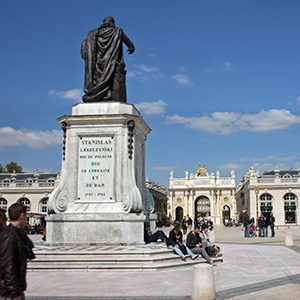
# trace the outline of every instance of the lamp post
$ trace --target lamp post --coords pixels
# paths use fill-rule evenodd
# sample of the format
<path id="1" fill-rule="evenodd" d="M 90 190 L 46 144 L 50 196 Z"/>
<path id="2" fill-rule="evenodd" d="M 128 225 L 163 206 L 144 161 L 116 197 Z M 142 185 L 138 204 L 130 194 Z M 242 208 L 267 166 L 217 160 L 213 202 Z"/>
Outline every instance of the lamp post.
<path id="1" fill-rule="evenodd" d="M 258 203 L 259 188 L 256 184 L 254 191 L 255 189 L 256 199 L 256 229 L 258 226 L 259 210 Z"/>

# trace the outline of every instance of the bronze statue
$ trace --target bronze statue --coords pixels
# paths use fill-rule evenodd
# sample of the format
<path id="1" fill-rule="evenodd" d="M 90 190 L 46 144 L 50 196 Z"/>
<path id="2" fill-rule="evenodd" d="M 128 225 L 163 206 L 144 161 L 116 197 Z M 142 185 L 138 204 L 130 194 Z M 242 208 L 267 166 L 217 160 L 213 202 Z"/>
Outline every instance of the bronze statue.
<path id="1" fill-rule="evenodd" d="M 110 100 L 122 102 L 126 102 L 126 90 L 125 75 L 126 77 L 125 65 L 123 57 L 123 43 L 125 43 L 128 48 L 128 53 L 131 54 L 136 50 L 133 44 L 125 34 L 121 28 L 115 26 L 115 22 L 113 18 L 109 16 L 104 18 L 103 23 L 99 28 L 94 29 L 89 32 L 87 38 L 83 41 L 81 49 L 81 55 L 85 62 L 85 86 L 83 98 L 83 102 L 96 102 Z"/>

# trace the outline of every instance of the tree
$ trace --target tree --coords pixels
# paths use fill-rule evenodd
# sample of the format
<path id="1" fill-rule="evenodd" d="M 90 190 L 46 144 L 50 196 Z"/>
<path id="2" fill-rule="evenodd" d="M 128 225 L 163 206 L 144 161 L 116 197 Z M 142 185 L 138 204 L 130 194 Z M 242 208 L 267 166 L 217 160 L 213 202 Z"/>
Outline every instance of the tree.
<path id="1" fill-rule="evenodd" d="M 0 166 L 0 173 L 4 173 L 5 171 L 5 169 L 2 165 L 1 163 Z"/>
<path id="2" fill-rule="evenodd" d="M 5 173 L 13 173 L 14 170 L 15 172 L 16 173 L 23 173 L 23 169 L 21 165 L 20 167 L 16 162 L 11 161 L 13 162 L 11 162 L 7 164 L 6 163 L 5 169 Z"/>

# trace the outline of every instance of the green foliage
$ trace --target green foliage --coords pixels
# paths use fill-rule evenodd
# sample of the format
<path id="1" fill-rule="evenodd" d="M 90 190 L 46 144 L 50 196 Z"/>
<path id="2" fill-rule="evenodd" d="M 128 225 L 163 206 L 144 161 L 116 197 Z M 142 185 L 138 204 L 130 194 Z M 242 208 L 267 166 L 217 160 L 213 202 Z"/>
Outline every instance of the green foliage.
<path id="1" fill-rule="evenodd" d="M 23 173 L 23 167 L 19 165 L 15 162 L 13 162 L 13 161 L 5 165 L 5 167 L 3 167 L 0 163 L 0 173 L 13 173 L 15 170 L 15 173 Z"/>

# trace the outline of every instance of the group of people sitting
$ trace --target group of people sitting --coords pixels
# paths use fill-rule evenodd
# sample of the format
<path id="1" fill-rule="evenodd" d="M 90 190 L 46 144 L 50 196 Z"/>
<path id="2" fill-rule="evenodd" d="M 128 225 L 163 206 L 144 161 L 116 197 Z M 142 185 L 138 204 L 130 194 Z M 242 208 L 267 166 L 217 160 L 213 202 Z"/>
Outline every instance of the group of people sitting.
<path id="1" fill-rule="evenodd" d="M 188 233 L 186 241 L 186 246 L 183 242 L 183 234 L 181 230 L 181 226 L 179 223 L 175 223 L 174 227 L 169 234 L 169 239 L 166 235 L 162 230 L 157 230 L 154 234 L 150 230 L 149 222 L 145 222 L 145 243 L 155 242 L 159 240 L 166 243 L 168 248 L 174 250 L 180 257 L 184 262 L 189 255 L 193 260 L 201 255 L 208 263 L 212 265 L 216 265 L 213 261 L 211 257 L 217 257 L 222 256 L 219 247 L 209 242 L 207 232 L 208 234 L 209 227 L 206 223 L 201 226 L 201 231 L 199 225 L 194 226 L 194 229 Z"/>

